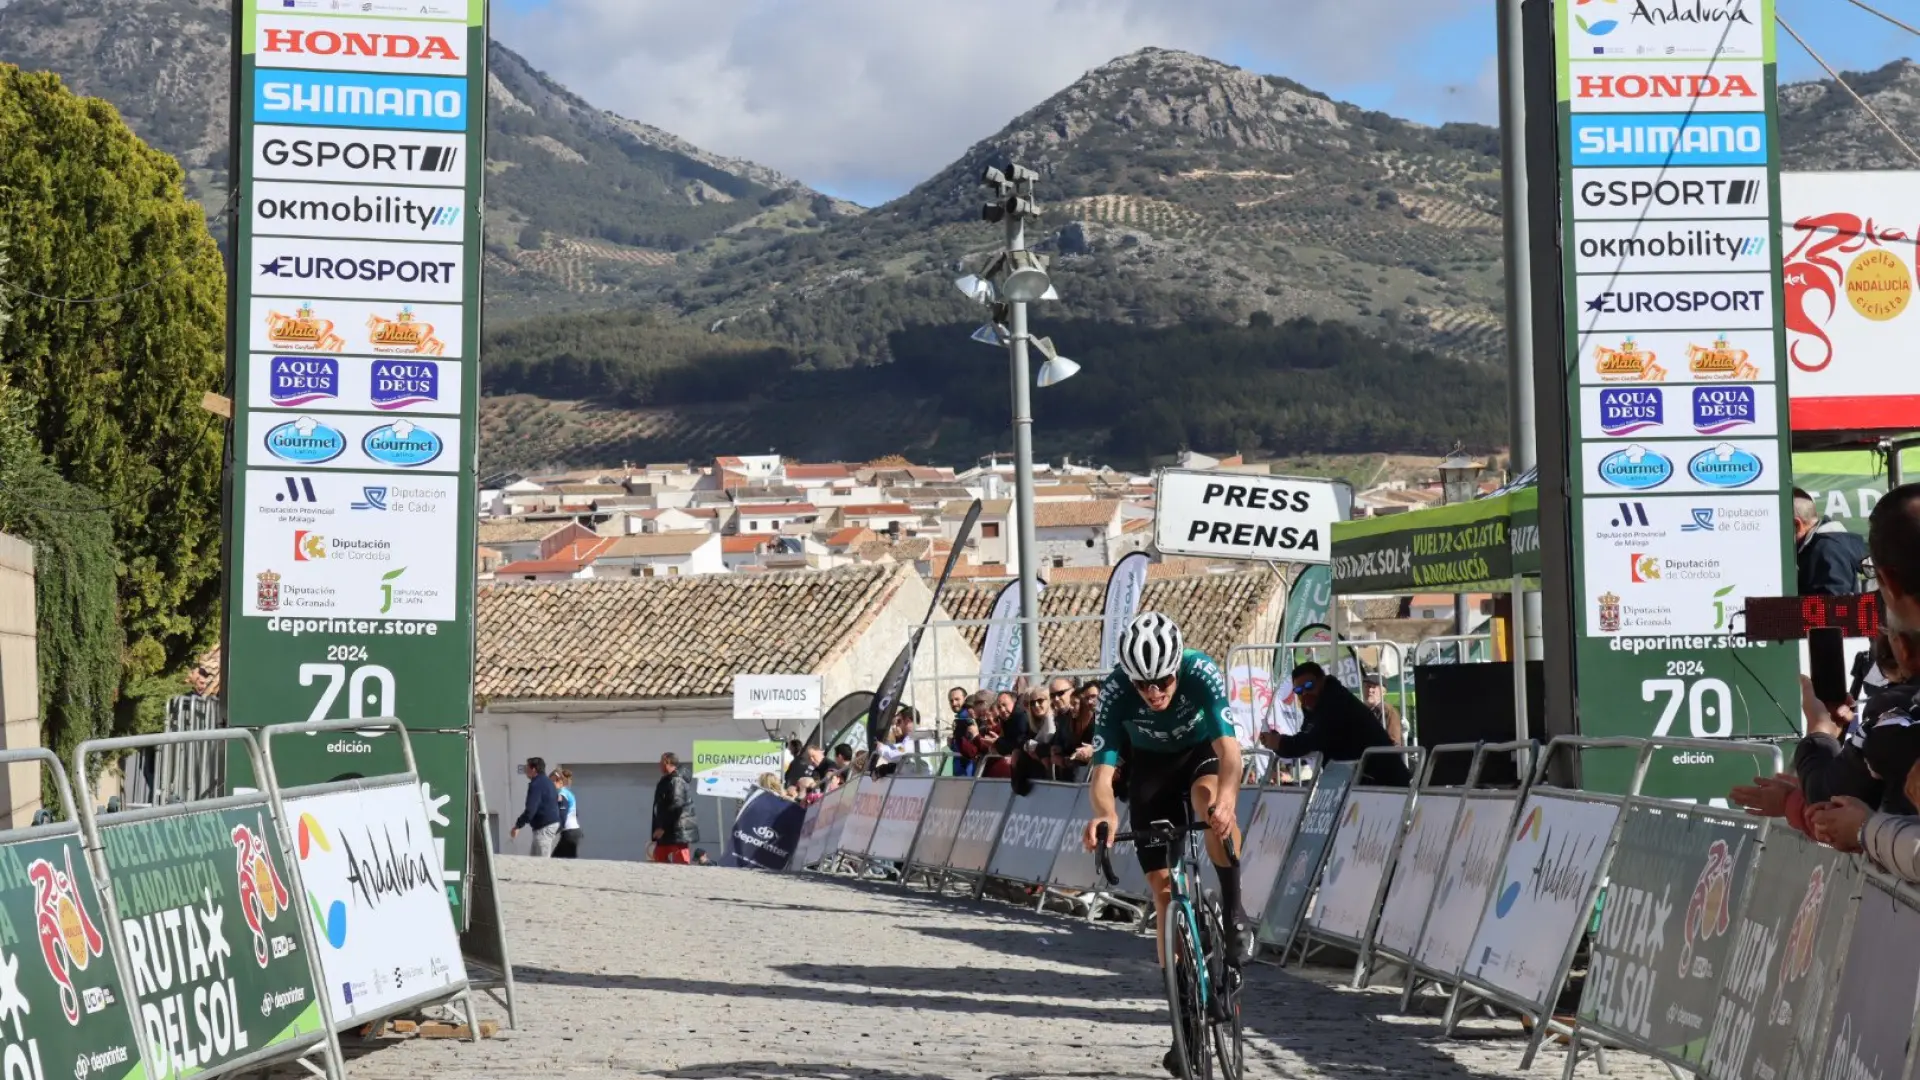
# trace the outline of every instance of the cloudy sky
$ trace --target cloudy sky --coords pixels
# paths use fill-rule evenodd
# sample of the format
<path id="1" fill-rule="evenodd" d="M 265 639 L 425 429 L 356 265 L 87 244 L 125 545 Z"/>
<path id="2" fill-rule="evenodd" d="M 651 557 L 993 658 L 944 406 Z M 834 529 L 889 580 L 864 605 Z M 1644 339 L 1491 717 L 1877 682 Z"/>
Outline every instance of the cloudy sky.
<path id="1" fill-rule="evenodd" d="M 674 132 L 710 150 L 770 165 L 828 192 L 872 206 L 901 193 L 1089 69 L 1148 45 L 1189 50 L 1264 73 L 1285 75 L 1332 96 L 1424 122 L 1495 119 L 1494 0 L 604 0 L 495 0 L 496 37 L 594 104 Z M 1860 70 L 1915 53 L 1916 40 L 1842 0 L 1779 0 L 1780 13 L 1836 68 Z M 1820 68 L 1783 33 L 1780 50 L 1786 79 L 1815 78 Z M 1920 21 L 1920 0 L 1875 0 L 1875 6 Z"/>

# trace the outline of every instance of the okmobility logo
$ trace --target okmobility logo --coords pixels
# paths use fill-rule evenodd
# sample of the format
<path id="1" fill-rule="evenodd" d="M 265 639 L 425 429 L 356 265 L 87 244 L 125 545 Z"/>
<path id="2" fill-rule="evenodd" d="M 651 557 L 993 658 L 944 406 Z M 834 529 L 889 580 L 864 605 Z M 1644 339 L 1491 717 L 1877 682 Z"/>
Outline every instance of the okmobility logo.
<path id="1" fill-rule="evenodd" d="M 467 129 L 466 81 L 460 78 L 277 70 L 257 76 L 254 104 L 255 119 L 262 123 L 463 132 Z"/>
<path id="2" fill-rule="evenodd" d="M 1583 258 L 1621 261 L 1634 260 L 1719 260 L 1736 267 L 1743 263 L 1763 263 L 1771 251 L 1766 236 L 1759 234 L 1734 234 L 1714 228 L 1690 228 L 1682 230 L 1669 228 L 1647 234 L 1613 237 L 1587 235 L 1578 240 L 1578 253 Z"/>
<path id="3" fill-rule="evenodd" d="M 1573 166 L 1766 165 L 1769 158 L 1765 114 L 1652 113 L 1639 115 L 1577 114 L 1572 117 Z"/>
<path id="4" fill-rule="evenodd" d="M 461 214 L 459 206 L 421 203 L 403 196 L 383 195 L 370 198 L 355 194 L 348 198 L 284 198 L 266 194 L 256 199 L 254 210 L 256 219 L 268 223 L 303 224 L 405 225 L 426 234 L 435 229 L 457 231 Z"/>

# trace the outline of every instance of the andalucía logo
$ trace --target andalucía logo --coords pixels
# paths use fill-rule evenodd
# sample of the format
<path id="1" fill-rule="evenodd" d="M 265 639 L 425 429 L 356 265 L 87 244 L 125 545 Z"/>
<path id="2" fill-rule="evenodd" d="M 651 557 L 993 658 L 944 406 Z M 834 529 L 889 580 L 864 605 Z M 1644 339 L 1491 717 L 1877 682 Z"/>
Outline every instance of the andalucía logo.
<path id="1" fill-rule="evenodd" d="M 1543 812 L 1541 807 L 1535 806 L 1524 820 L 1513 841 L 1515 845 L 1528 841 L 1539 843 L 1542 839 L 1542 822 Z M 1505 884 L 1497 897 L 1495 910 L 1496 918 L 1504 918 L 1510 913 L 1521 893 L 1521 882 L 1512 881 Z"/>
<path id="2" fill-rule="evenodd" d="M 1581 100 L 1616 100 L 1629 101 L 1673 99 L 1683 102 L 1699 100 L 1734 100 L 1760 102 L 1759 92 L 1745 76 L 1740 74 L 1697 74 L 1632 73 L 1617 75 L 1580 75 L 1575 78 L 1575 97 Z"/>
<path id="3" fill-rule="evenodd" d="M 331 461 L 345 453 L 346 441 L 341 432 L 311 417 L 304 416 L 271 428 L 264 437 L 264 444 L 269 453 L 282 460 L 309 465 Z"/>
<path id="4" fill-rule="evenodd" d="M 1718 488 L 1729 489 L 1747 486 L 1760 478 L 1764 470 L 1764 464 L 1753 454 L 1727 443 L 1721 443 L 1694 456 L 1688 463 L 1689 474 L 1699 483 Z"/>
<path id="5" fill-rule="evenodd" d="M 1617 29 L 1619 24 L 1616 14 L 1618 9 L 1618 0 L 1574 0 L 1575 11 L 1574 18 L 1576 25 L 1587 34 L 1594 36 L 1605 36 Z"/>
<path id="6" fill-rule="evenodd" d="M 46 859 L 36 860 L 27 867 L 27 879 L 34 887 L 34 910 L 40 947 L 48 972 L 58 985 L 62 1009 L 69 1025 L 77 1025 L 81 1016 L 81 996 L 75 985 L 74 973 L 86 971 L 93 959 L 104 954 L 105 940 L 88 912 L 74 872 L 70 846 L 65 853 L 66 868 L 63 872 Z"/>
<path id="7" fill-rule="evenodd" d="M 415 405 L 435 402 L 439 399 L 438 364 L 431 361 L 383 360 L 373 361 L 371 376 L 372 380 L 371 401 L 375 408 L 388 411 L 402 409 Z"/>
<path id="8" fill-rule="evenodd" d="M 1758 420 L 1756 393 L 1752 386 L 1718 386 L 1714 387 L 1695 387 L 1692 392 L 1693 427 L 1701 434 L 1716 434 L 1737 428 L 1753 425 Z"/>
<path id="9" fill-rule="evenodd" d="M 328 943 L 336 949 L 343 948 L 347 932 L 347 911 L 344 902 L 336 899 L 323 909 L 319 897 L 309 889 L 307 899 L 316 925 L 320 927 Z M 297 838 L 297 854 L 304 866 L 317 852 L 331 853 L 333 849 L 325 830 L 310 813 L 302 813 L 298 821 Z"/>
<path id="10" fill-rule="evenodd" d="M 324 399 L 333 399 L 338 396 L 339 380 L 338 361 L 329 358 L 277 356 L 270 359 L 269 376 L 270 380 L 269 395 L 275 406 L 293 407 Z"/>
<path id="11" fill-rule="evenodd" d="M 398 420 L 393 423 L 376 428 L 368 433 L 362 440 L 362 450 L 369 458 L 382 463 L 404 468 L 418 467 L 434 461 L 444 450 L 443 440 L 438 435 L 407 420 Z"/>
<path id="12" fill-rule="evenodd" d="M 1738 23 L 1752 25 L 1752 20 L 1745 6 L 1746 0 L 1641 0 L 1635 0 L 1631 16 L 1634 22 L 1657 26 L 1698 24 L 1711 25 Z"/>
<path id="13" fill-rule="evenodd" d="M 1609 486 L 1627 490 L 1649 490 L 1665 484 L 1673 475 L 1673 464 L 1669 459 L 1654 450 L 1635 444 L 1609 454 L 1600 461 L 1597 471 L 1600 479 Z"/>
<path id="14" fill-rule="evenodd" d="M 464 79 L 426 76 L 380 75 L 359 73 L 274 70 L 257 78 L 254 108 L 259 122 L 365 128 L 390 128 L 438 131 L 465 131 L 467 126 L 466 83 Z"/>
<path id="15" fill-rule="evenodd" d="M 1625 435 L 1648 428 L 1661 426 L 1664 422 L 1662 393 L 1658 388 L 1644 387 L 1604 388 L 1599 392 L 1600 427 L 1609 436 Z"/>

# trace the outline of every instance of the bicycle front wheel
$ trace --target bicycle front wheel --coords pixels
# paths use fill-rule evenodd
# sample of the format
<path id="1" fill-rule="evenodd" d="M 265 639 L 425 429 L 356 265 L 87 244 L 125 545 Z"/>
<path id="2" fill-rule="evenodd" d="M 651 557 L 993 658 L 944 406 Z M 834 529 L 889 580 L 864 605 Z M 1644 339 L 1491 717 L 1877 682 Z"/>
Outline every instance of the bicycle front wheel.
<path id="1" fill-rule="evenodd" d="M 1208 1024 L 1205 1013 L 1205 959 L 1200 950 L 1198 932 L 1191 907 L 1177 900 L 1168 907 L 1168 916 L 1162 928 L 1164 966 L 1176 1054 L 1183 1067 L 1182 1074 L 1185 1080 L 1211 1080 L 1211 1059 L 1207 1044 Z"/>

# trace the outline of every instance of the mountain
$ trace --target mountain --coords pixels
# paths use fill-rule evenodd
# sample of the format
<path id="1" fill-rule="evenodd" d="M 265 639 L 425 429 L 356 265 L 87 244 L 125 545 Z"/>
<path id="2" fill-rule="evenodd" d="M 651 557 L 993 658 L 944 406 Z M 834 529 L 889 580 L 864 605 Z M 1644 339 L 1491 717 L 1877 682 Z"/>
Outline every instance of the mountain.
<path id="1" fill-rule="evenodd" d="M 615 307 L 650 300 L 716 253 L 747 250 L 785 236 L 813 231 L 860 208 L 827 197 L 765 166 L 707 153 L 666 132 L 592 107 L 497 42 L 490 48 L 487 299 L 489 319 L 497 321 L 543 312 Z M 230 0 L 118 0 L 110 5 L 75 5 L 69 0 L 15 0 L 0 6 L 0 58 L 28 69 L 53 71 L 78 92 L 108 99 L 144 140 L 175 155 L 187 170 L 190 192 L 207 207 L 217 234 L 225 231 L 216 214 L 228 196 Z"/>

